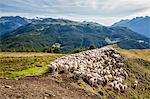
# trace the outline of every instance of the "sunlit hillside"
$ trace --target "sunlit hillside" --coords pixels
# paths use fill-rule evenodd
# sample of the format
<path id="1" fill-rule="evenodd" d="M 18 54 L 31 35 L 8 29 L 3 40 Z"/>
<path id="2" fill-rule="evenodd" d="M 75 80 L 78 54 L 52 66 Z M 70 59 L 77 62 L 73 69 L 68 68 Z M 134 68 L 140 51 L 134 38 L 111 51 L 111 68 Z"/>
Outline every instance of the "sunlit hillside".
<path id="1" fill-rule="evenodd" d="M 23 52 L 21 53 L 17 52 L 19 53 L 13 52 L 1 52 L 0 55 L 0 78 L 15 78 L 27 76 L 34 75 L 39 75 L 46 72 L 48 67 L 47 66 L 51 61 L 64 55 L 60 54 L 56 54 L 42 53 L 27 53 Z"/>
<path id="2" fill-rule="evenodd" d="M 128 50 L 120 48 L 116 46 L 112 46 L 117 49 L 120 53 L 129 58 L 140 58 L 145 60 L 150 61 L 150 49 L 144 49 L 138 50 L 140 49 L 134 49 Z"/>

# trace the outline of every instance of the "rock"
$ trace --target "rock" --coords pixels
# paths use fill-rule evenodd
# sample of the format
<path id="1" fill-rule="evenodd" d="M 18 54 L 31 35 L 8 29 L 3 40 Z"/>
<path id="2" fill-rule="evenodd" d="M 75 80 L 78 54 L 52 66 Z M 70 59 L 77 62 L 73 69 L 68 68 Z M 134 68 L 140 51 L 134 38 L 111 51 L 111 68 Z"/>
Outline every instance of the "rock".
<path id="1" fill-rule="evenodd" d="M 3 87 L 8 88 L 13 88 L 9 85 L 6 85 Z"/>
<path id="2" fill-rule="evenodd" d="M 56 95 L 51 92 L 46 92 L 45 94 L 47 99 L 47 97 L 50 97 L 56 97 L 54 96 Z"/>
<path id="3" fill-rule="evenodd" d="M 48 99 L 45 95 L 44 98 L 44 99 Z"/>

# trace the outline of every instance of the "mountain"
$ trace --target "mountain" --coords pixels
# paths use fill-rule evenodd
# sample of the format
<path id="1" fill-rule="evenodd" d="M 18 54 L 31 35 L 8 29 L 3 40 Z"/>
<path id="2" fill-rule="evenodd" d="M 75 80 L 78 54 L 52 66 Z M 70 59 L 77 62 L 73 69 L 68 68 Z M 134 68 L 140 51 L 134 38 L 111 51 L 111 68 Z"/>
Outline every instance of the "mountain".
<path id="1" fill-rule="evenodd" d="M 84 21 L 80 23 L 83 24 L 87 24 L 91 25 L 102 26 L 102 25 L 96 22 L 92 22 Z"/>
<path id="2" fill-rule="evenodd" d="M 55 43 L 60 43 L 61 45 L 61 50 L 64 51 L 69 51 L 75 48 L 82 47 L 88 47 L 92 44 L 94 44 L 98 47 L 101 47 L 107 45 L 114 44 L 118 44 L 120 47 L 130 49 L 134 49 L 138 48 L 141 49 L 146 48 L 150 48 L 150 39 L 143 36 L 134 32 L 127 28 L 123 27 L 111 27 L 99 26 L 91 24 L 81 24 L 78 22 L 68 20 L 60 19 L 54 19 L 48 18 L 43 20 L 33 21 L 30 24 L 20 27 L 12 32 L 6 33 L 8 34 L 3 35 L 0 43 L 0 47 L 2 51 L 21 51 L 34 49 L 35 50 L 41 51 L 51 46 Z"/>
<path id="3" fill-rule="evenodd" d="M 30 23 L 31 21 L 25 18 L 23 18 L 19 16 L 3 16 L 5 17 L 0 17 L 0 36 L 7 32 L 13 31 L 14 30 L 18 28 L 19 27 L 24 26 Z"/>
<path id="4" fill-rule="evenodd" d="M 78 22 L 66 19 L 58 18 L 59 19 L 51 18 L 38 18 L 40 17 L 31 19 L 32 22 L 36 22 L 36 23 L 41 22 L 45 23 L 43 22 L 50 24 L 50 23 L 53 24 L 77 24 Z"/>
<path id="5" fill-rule="evenodd" d="M 130 20 L 126 19 L 128 20 L 121 20 L 121 21 L 116 23 L 111 26 L 115 27 L 118 26 L 127 27 L 135 32 L 136 32 L 145 36 L 150 37 L 150 17 L 148 16 L 144 17 L 137 17 Z"/>

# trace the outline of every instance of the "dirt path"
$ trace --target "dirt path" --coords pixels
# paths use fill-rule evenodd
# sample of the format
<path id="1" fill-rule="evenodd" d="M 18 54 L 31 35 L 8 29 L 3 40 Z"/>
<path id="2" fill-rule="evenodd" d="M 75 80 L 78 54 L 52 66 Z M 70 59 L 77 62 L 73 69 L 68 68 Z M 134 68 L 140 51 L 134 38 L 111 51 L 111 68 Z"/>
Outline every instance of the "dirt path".
<path id="1" fill-rule="evenodd" d="M 99 97 L 95 96 L 94 96 L 89 93 L 86 92 L 82 89 L 76 87 L 72 85 L 71 84 L 69 81 L 65 80 L 65 82 L 60 82 L 56 81 L 56 79 L 50 76 L 47 76 L 46 75 L 42 76 L 28 77 L 22 79 L 16 80 L 0 79 L 0 99 L 90 99 L 94 98 L 95 99 Z"/>

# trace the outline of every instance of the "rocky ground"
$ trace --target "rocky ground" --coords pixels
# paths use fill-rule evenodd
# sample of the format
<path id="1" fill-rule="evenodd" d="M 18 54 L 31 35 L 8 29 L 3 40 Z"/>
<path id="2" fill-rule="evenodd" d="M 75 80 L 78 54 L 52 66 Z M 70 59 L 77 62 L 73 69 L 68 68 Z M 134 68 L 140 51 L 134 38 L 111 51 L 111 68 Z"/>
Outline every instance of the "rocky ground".
<path id="1" fill-rule="evenodd" d="M 0 99 L 91 99 L 95 98 L 94 99 L 98 98 L 98 96 L 92 94 L 80 88 L 74 83 L 71 84 L 69 79 L 62 75 L 62 78 L 66 79 L 62 81 L 65 81 L 63 82 L 59 81 L 61 80 L 56 80 L 54 77 L 45 75 L 41 75 L 43 76 L 26 77 L 18 80 L 16 80 L 0 79 Z"/>

